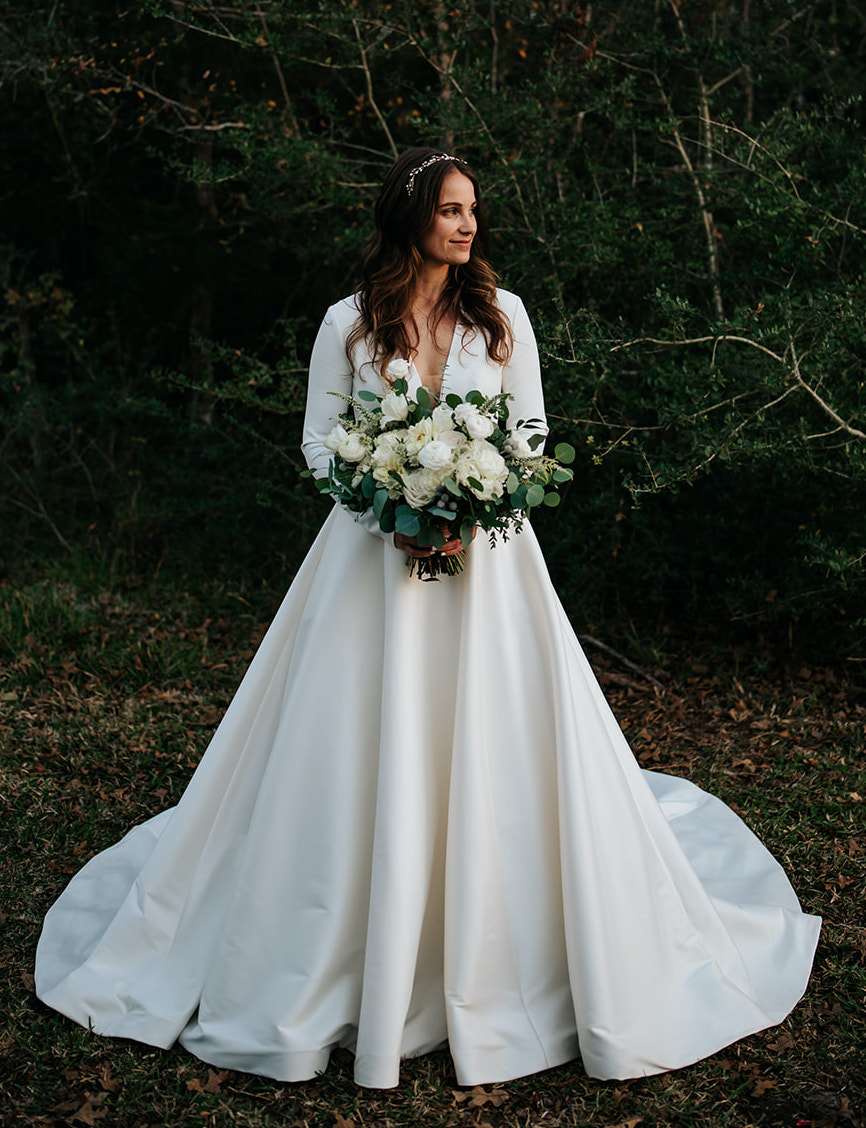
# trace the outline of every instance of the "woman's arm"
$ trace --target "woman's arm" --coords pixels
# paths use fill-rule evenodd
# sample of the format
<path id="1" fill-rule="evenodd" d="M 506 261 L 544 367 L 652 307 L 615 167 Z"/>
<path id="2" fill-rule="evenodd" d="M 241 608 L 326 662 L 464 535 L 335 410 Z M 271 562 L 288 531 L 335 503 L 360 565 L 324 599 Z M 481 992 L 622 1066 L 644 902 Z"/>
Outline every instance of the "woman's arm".
<path id="1" fill-rule="evenodd" d="M 310 360 L 306 405 L 301 449 L 307 464 L 317 478 L 326 476 L 332 453 L 323 443 L 334 426 L 336 416 L 346 409 L 345 403 L 331 392 L 351 396 L 353 388 L 353 374 L 345 349 L 343 337 L 336 322 L 333 306 L 326 314 L 318 332 Z"/>
<path id="2" fill-rule="evenodd" d="M 502 391 L 510 394 L 513 398 L 509 403 L 508 427 L 515 430 L 519 421 L 539 420 L 520 429 L 525 438 L 535 433 L 546 435 L 548 431 L 545 412 L 538 352 L 533 330 L 522 301 L 513 294 L 503 295 L 502 306 L 510 321 L 514 340 L 513 351 L 502 372 Z M 542 453 L 539 446 L 536 453 Z"/>
<path id="3" fill-rule="evenodd" d="M 303 434 L 301 449 L 307 464 L 317 478 L 326 476 L 333 454 L 323 443 L 334 426 L 336 416 L 346 410 L 346 403 L 333 393 L 349 396 L 353 395 L 353 370 L 345 350 L 345 340 L 335 314 L 335 307 L 331 307 L 322 322 L 311 354 Z M 362 514 L 352 513 L 353 518 L 368 532 L 381 538 L 386 539 L 371 508 Z"/>

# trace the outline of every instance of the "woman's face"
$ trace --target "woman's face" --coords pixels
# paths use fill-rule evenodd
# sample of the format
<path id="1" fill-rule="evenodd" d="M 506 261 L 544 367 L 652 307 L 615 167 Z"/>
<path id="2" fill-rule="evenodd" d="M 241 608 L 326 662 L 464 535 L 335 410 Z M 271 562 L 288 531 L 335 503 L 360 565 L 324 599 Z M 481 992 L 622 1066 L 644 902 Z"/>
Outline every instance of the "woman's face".
<path id="1" fill-rule="evenodd" d="M 437 205 L 432 222 L 419 242 L 419 249 L 426 263 L 432 266 L 446 266 L 464 264 L 469 260 L 472 242 L 477 230 L 475 215 L 476 202 L 474 188 L 471 180 L 457 170 L 452 170 L 443 180 Z"/>

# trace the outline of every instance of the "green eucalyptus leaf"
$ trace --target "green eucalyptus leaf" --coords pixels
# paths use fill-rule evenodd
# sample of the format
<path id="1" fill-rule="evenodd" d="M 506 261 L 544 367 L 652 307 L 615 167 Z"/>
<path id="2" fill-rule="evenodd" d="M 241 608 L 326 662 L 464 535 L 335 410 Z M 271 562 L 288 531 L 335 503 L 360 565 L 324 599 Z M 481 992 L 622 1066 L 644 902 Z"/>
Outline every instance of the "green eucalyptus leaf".
<path id="1" fill-rule="evenodd" d="M 569 464 L 574 461 L 576 455 L 575 448 L 570 444 L 562 442 L 556 445 L 554 453 L 557 460 L 564 463 Z"/>
<path id="2" fill-rule="evenodd" d="M 418 390 L 416 397 L 416 401 L 420 407 L 426 410 L 430 410 L 432 407 L 432 399 L 427 389 L 422 386 Z"/>
<path id="3" fill-rule="evenodd" d="M 407 507 L 398 507 L 395 516 L 395 531 L 406 536 L 416 536 L 420 530 L 420 521 L 416 514 Z"/>
<path id="4" fill-rule="evenodd" d="M 387 490 L 383 489 L 377 489 L 373 498 L 373 507 L 374 513 L 377 519 L 381 519 L 383 509 L 389 498 Z"/>
<path id="5" fill-rule="evenodd" d="M 560 495 L 554 492 L 549 492 L 544 495 L 543 501 L 545 506 L 553 508 L 557 507 L 560 503 Z"/>
<path id="6" fill-rule="evenodd" d="M 544 499 L 545 493 L 544 488 L 540 485 L 534 483 L 527 488 L 526 499 L 527 507 L 533 507 L 542 503 Z"/>

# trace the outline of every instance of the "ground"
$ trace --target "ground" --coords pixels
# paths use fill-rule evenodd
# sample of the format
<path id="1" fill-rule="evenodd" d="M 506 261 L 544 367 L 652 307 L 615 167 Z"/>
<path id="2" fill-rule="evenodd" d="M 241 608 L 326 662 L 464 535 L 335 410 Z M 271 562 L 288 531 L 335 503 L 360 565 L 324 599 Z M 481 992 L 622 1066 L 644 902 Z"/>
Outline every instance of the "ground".
<path id="1" fill-rule="evenodd" d="M 361 1091 L 352 1083 L 350 1055 L 336 1053 L 326 1077 L 297 1086 L 209 1068 L 179 1049 L 161 1051 L 92 1035 L 41 1005 L 33 996 L 32 961 L 43 915 L 72 873 L 131 826 L 175 801 L 198 760 L 274 608 L 276 594 L 218 582 L 195 591 L 138 577 L 110 585 L 91 575 L 75 583 L 53 577 L 0 586 L 0 899 L 0 1116 L 2 1125 L 131 1128 L 215 1125 L 351 1128 L 423 1125 L 432 1128 L 531 1128 L 778 1125 L 787 1128 L 862 1128 L 866 1123 L 866 835 L 866 695 L 851 671 L 793 666 L 754 647 L 702 647 L 700 658 L 664 639 L 633 648 L 634 670 L 590 641 L 586 649 L 642 766 L 687 776 L 732 805 L 785 865 L 805 909 L 826 920 L 807 996 L 783 1025 L 745 1040 L 690 1068 L 635 1082 L 600 1082 L 587 1079 L 578 1062 L 533 1077 L 472 1090 L 458 1088 L 447 1053 L 406 1062 L 401 1085 L 393 1091 Z"/>

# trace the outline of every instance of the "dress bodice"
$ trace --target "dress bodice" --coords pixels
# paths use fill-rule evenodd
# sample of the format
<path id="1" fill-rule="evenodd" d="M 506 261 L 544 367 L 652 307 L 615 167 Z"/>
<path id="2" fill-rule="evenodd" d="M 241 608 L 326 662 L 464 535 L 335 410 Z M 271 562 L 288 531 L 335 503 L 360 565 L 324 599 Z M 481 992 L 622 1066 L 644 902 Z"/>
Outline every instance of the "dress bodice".
<path id="1" fill-rule="evenodd" d="M 540 420 L 531 430 L 547 433 L 537 347 L 529 319 L 519 297 L 500 288 L 497 292 L 498 303 L 509 322 L 513 337 L 513 348 L 507 363 L 499 364 L 488 356 L 483 334 L 458 322 L 453 335 L 443 376 L 441 396 L 453 393 L 462 397 L 475 388 L 488 397 L 505 391 L 513 397 L 509 405 L 509 426 L 513 428 L 522 420 Z M 348 337 L 359 316 L 354 294 L 330 307 L 321 325 L 312 353 L 302 447 L 307 463 L 318 476 L 325 474 L 332 454 L 323 443 L 344 407 L 334 394 L 356 397 L 364 389 L 378 393 L 388 390 L 374 368 L 369 348 L 365 341 L 356 342 L 351 351 L 347 348 Z M 422 385 L 415 364 L 410 362 L 409 391 L 414 395 Z"/>

